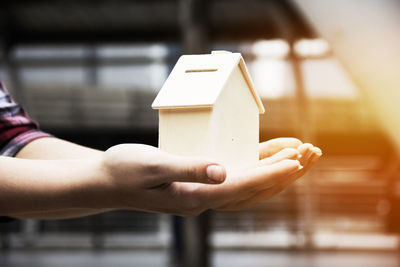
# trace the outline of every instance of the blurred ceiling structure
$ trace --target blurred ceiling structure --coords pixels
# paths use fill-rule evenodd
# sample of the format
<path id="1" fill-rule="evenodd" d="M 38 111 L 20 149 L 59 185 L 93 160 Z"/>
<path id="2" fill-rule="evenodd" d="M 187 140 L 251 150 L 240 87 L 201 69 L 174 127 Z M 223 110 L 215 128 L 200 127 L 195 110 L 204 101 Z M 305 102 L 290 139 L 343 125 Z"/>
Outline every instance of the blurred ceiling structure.
<path id="1" fill-rule="evenodd" d="M 175 0 L 142 0 L 138 1 L 122 0 L 94 0 L 41 0 L 35 1 L 19 0 L 17 1 L 2 1 L 0 12 L 0 34 L 5 44 L 11 45 L 17 43 L 93 42 L 154 41 L 180 41 L 185 14 L 182 10 L 185 6 L 185 1 Z M 311 38 L 315 36 L 311 28 L 288 0 L 222 0 L 214 1 L 206 0 L 201 2 L 193 1 L 196 14 L 193 20 L 195 24 L 200 22 L 210 38 L 217 40 L 225 40 L 287 38 Z"/>

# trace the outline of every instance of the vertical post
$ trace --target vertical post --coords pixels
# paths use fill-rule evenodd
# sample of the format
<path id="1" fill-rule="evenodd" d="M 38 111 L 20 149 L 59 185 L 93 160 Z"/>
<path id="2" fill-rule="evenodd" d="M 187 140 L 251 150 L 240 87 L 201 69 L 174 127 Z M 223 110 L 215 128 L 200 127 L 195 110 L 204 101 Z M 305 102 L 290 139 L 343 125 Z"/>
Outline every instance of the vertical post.
<path id="1" fill-rule="evenodd" d="M 37 239 L 39 222 L 36 220 L 31 219 L 27 219 L 27 220 L 22 221 L 22 233 L 24 241 L 24 245 L 29 248 L 33 247 L 36 245 Z"/>
<path id="2" fill-rule="evenodd" d="M 301 66 L 302 60 L 295 52 L 295 43 L 298 38 L 298 34 L 296 31 L 296 26 L 281 5 L 270 5 L 271 14 L 277 23 L 276 26 L 280 34 L 289 44 L 289 52 L 288 59 L 291 64 L 295 81 L 295 99 L 297 107 L 296 129 L 300 138 L 310 143 L 313 139 L 313 132 L 311 126 L 309 106 L 309 103 L 303 78 L 304 76 Z M 312 213 L 313 211 L 311 195 L 312 191 L 312 176 L 309 174 L 305 177 L 306 189 L 306 195 L 304 199 L 300 199 L 296 191 L 295 187 L 291 189 L 292 196 L 295 200 L 294 203 L 299 202 L 302 204 L 297 206 L 293 209 L 297 211 L 290 217 L 294 223 L 291 227 L 292 234 L 298 234 L 298 224 L 299 218 L 302 214 L 305 221 L 304 239 L 305 247 L 310 250 L 313 246 L 312 241 L 312 232 L 313 228 L 312 219 Z M 298 206 L 305 207 L 302 211 Z"/>
<path id="3" fill-rule="evenodd" d="M 89 45 L 88 49 L 87 60 L 87 79 L 88 83 L 90 86 L 94 86 L 98 85 L 98 65 L 97 46 L 95 45 Z"/>
<path id="4" fill-rule="evenodd" d="M 103 215 L 101 214 L 97 214 L 99 215 L 93 215 L 89 217 L 89 219 L 91 226 L 92 231 L 91 234 L 91 244 L 93 249 L 95 250 L 99 250 L 103 248 L 105 244 L 104 235 Z"/>
<path id="5" fill-rule="evenodd" d="M 206 212 L 196 217 L 183 219 L 181 218 L 174 218 L 174 238 L 173 243 L 179 251 L 175 253 L 180 259 L 179 266 L 204 267 L 209 267 L 210 252 L 208 240 L 210 229 L 210 213 Z M 180 0 L 180 17 L 183 52 L 187 54 L 209 53 L 210 47 L 207 24 L 209 12 L 209 0 Z"/>
<path id="6" fill-rule="evenodd" d="M 311 142 L 313 139 L 311 120 L 310 116 L 309 103 L 304 83 L 303 72 L 301 66 L 301 60 L 300 56 L 296 54 L 294 46 L 296 41 L 293 38 L 290 42 L 290 51 L 289 58 L 292 64 L 292 67 L 295 80 L 296 90 L 297 114 L 297 127 L 300 137 L 307 142 Z M 313 183 L 312 174 L 307 174 L 305 178 L 305 194 L 303 206 L 304 208 L 304 238 L 305 248 L 309 249 L 313 248 L 312 236 L 313 230 L 313 217 L 312 194 Z"/>
<path id="7" fill-rule="evenodd" d="M 387 206 L 387 210 L 384 210 L 385 216 L 386 231 L 390 233 L 397 233 L 397 251 L 400 252 L 400 238 L 399 234 L 400 230 L 399 224 L 400 220 L 400 203 L 399 180 L 399 176 L 400 166 L 398 158 L 395 152 L 394 155 L 388 155 L 387 159 L 388 159 L 383 172 L 380 174 L 380 178 L 386 181 L 385 190 L 385 201 Z M 400 266 L 400 256 L 397 256 L 397 265 Z"/>
<path id="8" fill-rule="evenodd" d="M 9 227 L 7 223 L 1 225 L 0 230 L 0 250 L 6 250 L 10 248 L 10 240 L 9 231 Z"/>
<path id="9" fill-rule="evenodd" d="M 183 52 L 188 54 L 199 53 L 209 53 L 210 46 L 209 42 L 208 29 L 208 18 L 210 9 L 208 0 L 180 0 L 180 17 L 182 40 Z"/>
<path id="10" fill-rule="evenodd" d="M 209 237 L 210 229 L 210 212 L 208 211 L 194 218 L 186 218 L 184 221 L 184 253 L 183 257 L 184 261 L 184 266 L 199 267 L 206 267 L 210 266 L 210 250 L 208 241 Z"/>

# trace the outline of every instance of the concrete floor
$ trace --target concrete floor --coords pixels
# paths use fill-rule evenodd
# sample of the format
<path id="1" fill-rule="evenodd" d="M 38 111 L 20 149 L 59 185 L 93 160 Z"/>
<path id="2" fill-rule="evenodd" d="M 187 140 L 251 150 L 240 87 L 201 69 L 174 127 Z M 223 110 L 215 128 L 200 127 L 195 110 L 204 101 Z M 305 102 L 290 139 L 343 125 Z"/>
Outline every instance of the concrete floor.
<path id="1" fill-rule="evenodd" d="M 399 267 L 399 255 L 395 252 L 316 252 L 312 253 L 300 251 L 289 252 L 287 251 L 218 251 L 213 254 L 212 261 L 214 267 L 326 267 Z M 0 251 L 0 267 L 7 267 L 107 267 L 169 267 L 168 253 L 163 250 L 104 250 L 100 251 L 82 250 L 42 250 L 34 251 L 18 250 L 8 251 Z"/>

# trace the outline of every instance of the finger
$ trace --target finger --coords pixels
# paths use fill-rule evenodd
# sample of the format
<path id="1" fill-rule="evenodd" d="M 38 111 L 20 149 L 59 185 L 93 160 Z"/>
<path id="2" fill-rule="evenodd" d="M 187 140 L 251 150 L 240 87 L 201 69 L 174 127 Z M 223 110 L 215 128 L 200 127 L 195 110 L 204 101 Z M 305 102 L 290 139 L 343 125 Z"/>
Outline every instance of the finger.
<path id="1" fill-rule="evenodd" d="M 264 192 L 270 192 L 271 197 L 278 192 L 282 191 L 285 183 L 288 179 L 292 179 L 292 175 L 298 171 L 301 167 L 297 160 L 284 160 L 275 164 L 266 166 L 265 167 L 253 169 L 241 175 L 246 179 L 241 179 L 241 183 L 235 183 L 234 186 L 230 186 L 226 183 L 222 185 L 227 190 L 217 190 L 219 186 L 215 189 L 213 196 L 214 209 L 223 210 L 237 210 L 256 203 L 260 196 L 266 197 Z M 229 179 L 230 182 L 233 179 Z"/>
<path id="2" fill-rule="evenodd" d="M 307 171 L 313 165 L 314 165 L 317 160 L 322 156 L 322 150 L 317 147 L 313 147 L 311 150 L 310 156 L 308 157 L 306 165 L 307 165 Z"/>
<path id="3" fill-rule="evenodd" d="M 308 143 L 303 143 L 305 144 L 302 144 L 297 148 L 302 156 L 306 155 L 310 153 L 314 146 L 312 144 Z"/>
<path id="4" fill-rule="evenodd" d="M 285 148 L 298 148 L 302 143 L 299 139 L 293 138 L 275 138 L 277 139 L 272 139 L 268 141 L 261 143 L 260 142 L 259 151 L 259 155 L 260 159 L 262 159 L 271 156 L 276 153 Z"/>
<path id="5" fill-rule="evenodd" d="M 318 148 L 317 147 L 313 147 L 311 155 L 309 158 L 307 163 L 304 169 L 304 171 L 308 171 L 319 159 L 322 155 L 322 151 Z"/>
<path id="6" fill-rule="evenodd" d="M 254 183 L 246 186 L 243 183 L 238 185 L 234 188 L 235 194 L 235 199 L 228 198 L 233 194 L 225 194 L 222 198 L 218 198 L 219 200 L 214 207 L 215 209 L 224 210 L 236 210 L 248 207 L 269 199 L 284 190 L 294 182 L 305 174 L 319 158 L 322 154 L 320 149 L 309 144 L 307 144 L 302 149 L 304 156 L 309 150 L 311 151 L 310 155 L 305 157 L 309 158 L 307 166 L 302 167 L 290 174 L 283 174 L 274 178 L 269 177 L 265 183 L 258 184 Z M 242 188 L 246 188 L 246 192 L 243 192 Z M 231 193 L 231 187 L 228 191 Z M 247 173 L 246 177 L 250 177 Z M 220 189 L 218 193 L 222 193 Z"/>
<path id="7" fill-rule="evenodd" d="M 308 163 L 310 158 L 313 153 L 312 151 L 313 147 L 313 145 L 309 143 L 305 143 L 301 145 L 298 148 L 300 155 L 300 161 L 303 166 L 304 166 Z"/>
<path id="8" fill-rule="evenodd" d="M 292 175 L 295 180 L 301 177 L 312 168 L 312 167 L 318 160 L 322 155 L 322 151 L 318 148 L 317 147 L 313 147 L 312 150 L 312 154 L 311 152 L 309 158 L 305 164 L 304 164 L 300 161 L 303 167 L 301 170 Z"/>
<path id="9" fill-rule="evenodd" d="M 272 187 L 276 184 L 281 182 L 284 178 L 302 169 L 301 163 L 297 160 L 285 159 L 273 164 L 251 169 L 246 172 L 245 175 L 247 178 L 242 180 L 243 187 L 251 190 L 259 188 L 265 188 Z"/>
<path id="10" fill-rule="evenodd" d="M 226 171 L 224 167 L 220 164 L 201 159 L 186 157 L 172 157 L 171 155 L 170 159 L 166 165 L 164 165 L 163 172 L 159 178 L 161 183 L 176 182 L 189 182 L 211 184 L 217 184 L 221 183 L 225 180 L 226 176 Z"/>
<path id="11" fill-rule="evenodd" d="M 269 188 L 261 191 L 251 196 L 245 200 L 242 200 L 239 204 L 238 202 L 239 206 L 246 207 L 255 205 L 267 200 L 275 196 L 283 191 L 293 183 L 300 177 L 296 175 L 297 176 L 291 176 L 285 180 L 281 183 L 277 185 L 272 188 Z"/>
<path id="12" fill-rule="evenodd" d="M 312 151 L 315 152 L 311 157 L 310 162 L 307 167 L 305 167 L 298 171 L 281 179 L 281 182 L 276 184 L 272 187 L 264 189 L 254 193 L 253 195 L 249 195 L 246 199 L 242 199 L 241 201 L 237 203 L 237 208 L 242 208 L 255 205 L 261 202 L 265 201 L 282 192 L 283 191 L 301 177 L 306 173 L 319 158 L 322 154 L 321 150 L 318 148 Z"/>
<path id="13" fill-rule="evenodd" d="M 276 163 L 285 159 L 298 159 L 299 155 L 300 155 L 298 150 L 293 148 L 286 148 L 269 157 L 262 159 L 258 162 L 258 166 L 269 165 Z"/>
<path id="14" fill-rule="evenodd" d="M 315 154 L 319 157 L 323 156 L 321 155 L 323 154 L 321 149 L 317 147 L 314 146 L 313 150 L 314 154 Z"/>
<path id="15" fill-rule="evenodd" d="M 300 152 L 300 160 L 301 164 L 306 168 L 304 169 L 308 169 L 307 166 L 313 163 L 320 157 L 322 156 L 322 150 L 317 147 L 315 147 L 311 144 L 310 144 L 307 143 L 302 145 L 298 148 Z"/>

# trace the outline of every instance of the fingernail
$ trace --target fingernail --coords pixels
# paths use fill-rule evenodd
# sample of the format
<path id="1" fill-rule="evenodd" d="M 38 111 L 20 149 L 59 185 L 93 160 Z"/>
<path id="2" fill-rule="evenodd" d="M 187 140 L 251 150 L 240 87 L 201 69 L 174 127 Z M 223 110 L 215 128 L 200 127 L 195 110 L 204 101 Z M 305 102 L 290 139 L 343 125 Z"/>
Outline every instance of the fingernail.
<path id="1" fill-rule="evenodd" d="M 212 181 L 219 183 L 223 182 L 225 178 L 225 170 L 222 166 L 216 165 L 209 165 L 206 170 L 207 177 Z"/>

